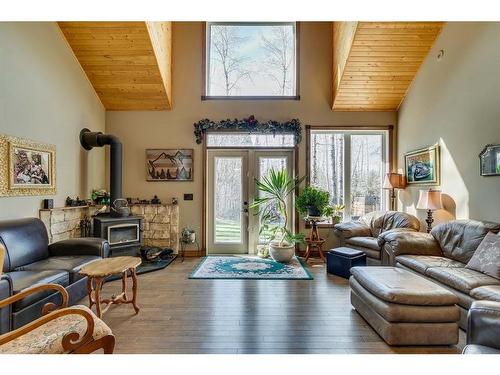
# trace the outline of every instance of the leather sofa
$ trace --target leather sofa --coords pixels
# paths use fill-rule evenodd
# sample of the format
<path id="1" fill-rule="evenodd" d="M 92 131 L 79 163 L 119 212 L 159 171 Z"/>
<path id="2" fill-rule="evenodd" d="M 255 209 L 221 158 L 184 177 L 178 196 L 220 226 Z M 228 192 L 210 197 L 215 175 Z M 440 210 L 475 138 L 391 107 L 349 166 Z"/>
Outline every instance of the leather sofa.
<path id="1" fill-rule="evenodd" d="M 0 300 L 4 299 L 36 284 L 59 284 L 66 288 L 69 294 L 69 305 L 74 304 L 86 295 L 86 277 L 79 276 L 79 270 L 86 264 L 108 256 L 109 252 L 109 245 L 106 240 L 97 238 L 82 238 L 65 240 L 49 244 L 46 228 L 42 221 L 36 218 L 28 218 L 15 220 L 0 221 L 0 250 L 6 252 L 3 267 L 0 271 Z M 60 304 L 60 294 L 56 292 L 40 291 L 18 301 L 11 306 L 0 310 L 0 334 L 16 329 L 28 323 L 41 316 L 42 307 L 49 302 Z"/>
<path id="2" fill-rule="evenodd" d="M 472 304 L 468 314 L 468 324 L 466 345 L 463 351 L 464 354 L 500 354 L 500 302 L 484 301 L 477 301 Z"/>
<path id="3" fill-rule="evenodd" d="M 365 215 L 356 221 L 343 222 L 334 226 L 334 231 L 340 241 L 340 246 L 357 249 L 363 251 L 367 256 L 367 265 L 387 265 L 389 260 L 384 258 L 382 250 L 384 243 L 384 238 L 380 236 L 383 233 L 390 231 L 402 232 L 411 231 L 419 232 L 420 228 L 420 221 L 414 216 L 406 213 L 394 211 L 375 211 Z"/>
<path id="4" fill-rule="evenodd" d="M 498 233 L 500 229 L 500 224 L 473 220 L 457 220 L 437 225 L 430 233 L 410 232 L 387 232 L 382 234 L 384 245 L 383 251 L 387 254 L 390 264 L 409 270 L 431 280 L 455 293 L 459 300 L 458 304 L 461 313 L 460 328 L 467 329 L 467 313 L 473 302 L 477 300 L 487 300 L 500 302 L 500 280 L 480 272 L 465 267 L 481 242 L 488 232 Z"/>

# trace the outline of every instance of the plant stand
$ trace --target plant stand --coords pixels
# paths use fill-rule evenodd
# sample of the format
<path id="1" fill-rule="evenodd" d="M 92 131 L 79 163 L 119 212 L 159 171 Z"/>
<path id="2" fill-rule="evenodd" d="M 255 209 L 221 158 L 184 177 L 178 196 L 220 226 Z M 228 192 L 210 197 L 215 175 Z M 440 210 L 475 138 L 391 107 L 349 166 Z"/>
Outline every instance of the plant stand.
<path id="1" fill-rule="evenodd" d="M 194 242 L 185 242 L 181 240 L 180 243 L 180 249 L 181 263 L 184 261 L 185 255 L 185 249 L 191 245 L 195 245 L 197 249 L 197 250 L 199 254 L 200 248 L 197 238 Z"/>
<path id="2" fill-rule="evenodd" d="M 306 263 L 313 252 L 317 252 L 324 263 L 327 261 L 323 252 L 323 244 L 325 243 L 325 239 L 320 238 L 318 230 L 317 224 L 326 220 L 324 217 L 318 217 L 308 216 L 303 219 L 312 226 L 311 227 L 309 237 L 305 238 L 306 244 L 307 244 L 305 256 Z"/>

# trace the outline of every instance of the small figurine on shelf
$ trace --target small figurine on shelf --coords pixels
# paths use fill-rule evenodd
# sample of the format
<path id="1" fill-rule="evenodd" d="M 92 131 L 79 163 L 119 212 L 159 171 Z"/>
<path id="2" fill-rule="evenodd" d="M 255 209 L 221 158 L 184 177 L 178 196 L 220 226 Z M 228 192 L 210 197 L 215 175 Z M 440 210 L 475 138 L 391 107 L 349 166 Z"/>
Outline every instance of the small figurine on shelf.
<path id="1" fill-rule="evenodd" d="M 154 195 L 153 199 L 151 201 L 152 204 L 161 204 L 161 200 L 156 196 L 158 195 Z"/>
<path id="2" fill-rule="evenodd" d="M 178 203 L 178 198 L 174 197 L 171 199 L 171 204 L 173 205 L 177 205 Z"/>

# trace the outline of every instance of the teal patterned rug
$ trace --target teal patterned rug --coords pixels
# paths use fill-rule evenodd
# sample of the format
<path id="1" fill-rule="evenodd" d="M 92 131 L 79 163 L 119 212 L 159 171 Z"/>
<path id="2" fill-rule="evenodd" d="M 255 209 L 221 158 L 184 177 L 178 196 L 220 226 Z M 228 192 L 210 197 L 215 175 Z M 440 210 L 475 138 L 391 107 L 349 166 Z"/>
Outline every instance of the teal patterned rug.
<path id="1" fill-rule="evenodd" d="M 257 257 L 247 256 L 206 256 L 190 275 L 189 278 L 194 279 L 264 279 L 269 280 L 273 279 L 290 280 L 312 280 L 313 278 L 301 261 L 296 256 L 288 264 L 283 264 L 270 259 L 262 259 Z"/>

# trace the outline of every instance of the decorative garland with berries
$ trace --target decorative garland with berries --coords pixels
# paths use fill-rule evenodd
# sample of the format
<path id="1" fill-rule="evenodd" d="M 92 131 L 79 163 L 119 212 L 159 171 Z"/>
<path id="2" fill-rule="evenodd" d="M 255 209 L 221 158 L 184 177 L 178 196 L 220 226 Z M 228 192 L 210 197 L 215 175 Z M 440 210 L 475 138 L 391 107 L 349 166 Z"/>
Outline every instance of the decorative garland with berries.
<path id="1" fill-rule="evenodd" d="M 253 116 L 240 120 L 236 119 L 232 120 L 228 119 L 215 122 L 208 119 L 201 120 L 194 124 L 194 132 L 197 144 L 201 144 L 203 140 L 204 134 L 208 131 L 240 130 L 249 133 L 280 134 L 293 134 L 294 138 L 295 144 L 300 144 L 302 137 L 301 123 L 297 118 L 286 122 L 280 122 L 271 120 L 263 123 L 261 123 Z"/>

